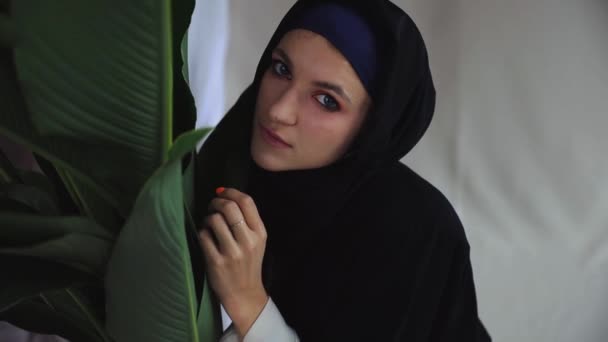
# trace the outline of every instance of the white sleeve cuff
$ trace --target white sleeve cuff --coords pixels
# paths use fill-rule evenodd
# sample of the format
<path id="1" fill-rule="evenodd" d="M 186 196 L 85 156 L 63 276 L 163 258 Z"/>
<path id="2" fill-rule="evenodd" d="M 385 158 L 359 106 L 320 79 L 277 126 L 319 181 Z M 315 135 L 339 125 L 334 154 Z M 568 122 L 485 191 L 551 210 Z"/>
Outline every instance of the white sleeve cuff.
<path id="1" fill-rule="evenodd" d="M 284 320 L 278 309 L 270 297 L 268 302 L 245 336 L 243 342 L 298 342 L 299 340 L 294 330 L 290 328 Z M 238 342 L 238 336 L 233 326 L 230 326 L 226 331 L 220 340 L 220 342 Z"/>
<path id="2" fill-rule="evenodd" d="M 235 330 L 233 325 L 230 325 L 226 330 L 222 336 L 219 342 L 239 342 L 238 335 Z"/>

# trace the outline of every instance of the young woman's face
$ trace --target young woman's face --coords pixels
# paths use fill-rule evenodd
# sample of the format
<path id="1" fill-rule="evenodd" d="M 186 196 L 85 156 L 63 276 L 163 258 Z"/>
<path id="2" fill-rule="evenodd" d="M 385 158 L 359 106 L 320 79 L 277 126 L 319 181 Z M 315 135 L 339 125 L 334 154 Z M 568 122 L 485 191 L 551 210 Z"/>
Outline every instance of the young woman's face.
<path id="1" fill-rule="evenodd" d="M 318 168 L 328 165 L 340 158 L 347 150 L 362 124 L 371 102 L 369 96 L 349 62 L 323 37 L 307 30 L 292 30 L 285 35 L 273 52 L 271 65 L 262 77 L 256 104 L 251 145 L 252 158 L 261 167 L 270 171 L 280 171 Z"/>

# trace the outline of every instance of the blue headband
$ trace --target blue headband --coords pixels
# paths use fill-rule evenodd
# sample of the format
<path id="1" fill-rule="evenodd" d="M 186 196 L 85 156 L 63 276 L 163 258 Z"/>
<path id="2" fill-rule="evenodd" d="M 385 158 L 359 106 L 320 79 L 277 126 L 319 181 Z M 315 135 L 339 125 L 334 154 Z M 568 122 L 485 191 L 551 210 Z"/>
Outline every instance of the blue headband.
<path id="1" fill-rule="evenodd" d="M 322 36 L 341 52 L 344 57 L 348 60 L 366 89 L 371 96 L 375 93 L 375 84 L 378 73 L 378 51 L 376 39 L 368 24 L 357 14 L 351 9 L 332 3 L 324 3 L 308 9 L 301 15 L 288 24 L 286 32 L 295 29 L 303 29 L 314 32 Z"/>

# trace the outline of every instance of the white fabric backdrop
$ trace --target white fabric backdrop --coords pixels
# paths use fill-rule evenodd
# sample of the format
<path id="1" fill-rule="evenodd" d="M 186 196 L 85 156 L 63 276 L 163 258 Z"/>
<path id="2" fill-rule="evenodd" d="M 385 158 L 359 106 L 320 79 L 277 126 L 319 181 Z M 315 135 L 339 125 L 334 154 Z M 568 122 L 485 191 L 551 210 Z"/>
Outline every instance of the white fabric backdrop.
<path id="1" fill-rule="evenodd" d="M 196 127 L 214 127 L 224 114 L 224 88 L 226 52 L 229 32 L 228 20 L 229 10 L 228 1 L 222 0 L 197 0 L 193 11 L 191 24 L 188 30 L 188 77 L 190 89 L 193 94 L 197 111 Z"/>
<path id="2" fill-rule="evenodd" d="M 557 0 L 450 0 L 396 0 L 418 23 L 427 43 L 438 94 L 436 117 L 424 139 L 404 161 L 443 191 L 459 212 L 472 246 L 472 257 L 481 317 L 495 341 L 608 342 L 608 177 L 608 135 L 603 133 L 608 127 L 608 0 L 561 1 Z M 249 0 L 230 2 L 230 39 L 226 69 L 226 104 L 228 108 L 252 79 L 257 61 L 279 20 L 293 2 L 284 0 Z"/>

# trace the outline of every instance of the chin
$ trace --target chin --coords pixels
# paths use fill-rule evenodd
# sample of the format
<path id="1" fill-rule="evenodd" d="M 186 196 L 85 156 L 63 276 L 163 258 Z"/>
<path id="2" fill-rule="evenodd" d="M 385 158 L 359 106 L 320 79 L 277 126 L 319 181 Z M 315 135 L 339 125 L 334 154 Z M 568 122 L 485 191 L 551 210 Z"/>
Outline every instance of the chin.
<path id="1" fill-rule="evenodd" d="M 286 171 L 290 169 L 284 162 L 277 160 L 270 155 L 265 155 L 262 153 L 256 153 L 252 148 L 251 154 L 253 161 L 261 168 L 265 170 L 273 172 Z"/>

